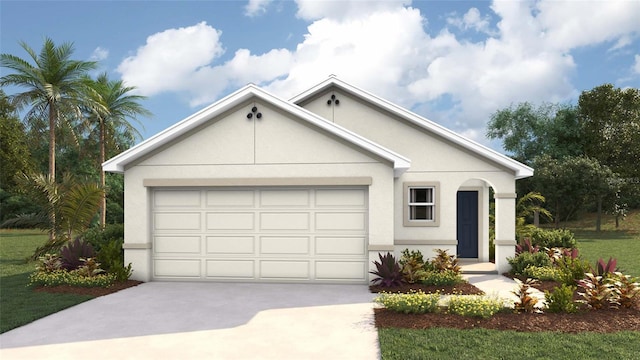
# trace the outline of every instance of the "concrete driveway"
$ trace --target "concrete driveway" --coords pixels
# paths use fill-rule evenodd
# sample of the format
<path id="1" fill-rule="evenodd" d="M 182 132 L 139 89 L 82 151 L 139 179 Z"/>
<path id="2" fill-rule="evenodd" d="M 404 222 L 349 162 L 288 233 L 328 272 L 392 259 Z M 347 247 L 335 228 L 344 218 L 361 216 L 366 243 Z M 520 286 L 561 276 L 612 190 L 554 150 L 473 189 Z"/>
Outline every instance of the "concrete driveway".
<path id="1" fill-rule="evenodd" d="M 151 358 L 156 359 L 312 359 L 316 358 L 359 359 L 378 359 L 380 355 L 377 334 L 373 322 L 372 300 L 375 295 L 368 292 L 367 285 L 246 284 L 222 283 L 150 282 L 80 304 L 0 335 L 0 359 L 72 359 L 76 358 L 125 359 Z"/>

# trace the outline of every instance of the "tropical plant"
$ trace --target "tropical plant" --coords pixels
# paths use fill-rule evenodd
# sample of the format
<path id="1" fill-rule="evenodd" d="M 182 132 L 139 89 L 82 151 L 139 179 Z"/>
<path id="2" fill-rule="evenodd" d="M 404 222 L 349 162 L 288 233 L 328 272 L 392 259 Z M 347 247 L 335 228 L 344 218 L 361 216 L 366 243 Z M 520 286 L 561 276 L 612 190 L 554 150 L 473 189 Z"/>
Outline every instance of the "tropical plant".
<path id="1" fill-rule="evenodd" d="M 133 139 L 140 138 L 140 133 L 127 119 L 136 120 L 138 115 L 151 116 L 150 112 L 139 103 L 145 96 L 130 94 L 136 87 L 125 86 L 122 80 L 109 80 L 106 73 L 101 73 L 92 84 L 93 91 L 89 93 L 92 100 L 86 110 L 90 121 L 97 136 L 100 148 L 98 162 L 100 170 L 100 185 L 105 188 L 105 173 L 100 165 L 106 161 L 106 146 L 108 142 L 114 148 L 121 151 L 126 149 L 117 149 L 118 142 L 112 140 L 116 136 L 127 136 Z M 100 210 L 100 225 L 104 228 L 106 221 L 106 194 L 102 195 Z"/>
<path id="2" fill-rule="evenodd" d="M 523 275 L 526 268 L 530 266 L 541 267 L 550 267 L 552 264 L 551 260 L 548 255 L 544 252 L 531 253 L 527 252 L 523 252 L 515 257 L 507 259 L 512 268 L 511 273 L 515 275 Z"/>
<path id="3" fill-rule="evenodd" d="M 409 251 L 409 249 L 403 250 L 401 258 L 399 260 L 403 276 L 403 280 L 408 283 L 415 283 L 423 280 L 426 275 L 425 264 L 422 253 L 418 250 Z"/>
<path id="4" fill-rule="evenodd" d="M 538 299 L 532 295 L 530 289 L 539 282 L 535 279 L 528 278 L 524 282 L 517 279 L 515 279 L 518 285 L 518 288 L 511 292 L 519 299 L 514 302 L 514 311 L 518 313 L 534 313 L 540 311 L 534 306 L 538 303 Z"/>
<path id="5" fill-rule="evenodd" d="M 100 266 L 101 264 L 94 259 L 96 258 L 90 257 L 88 258 L 80 258 L 81 264 L 76 271 L 79 275 L 89 277 L 93 277 L 100 274 L 105 272 Z"/>
<path id="6" fill-rule="evenodd" d="M 83 265 L 82 259 L 93 258 L 95 254 L 93 247 L 87 242 L 77 237 L 73 242 L 70 242 L 63 246 L 60 251 L 62 263 L 62 268 L 69 270 L 73 270 L 77 269 Z"/>
<path id="7" fill-rule="evenodd" d="M 583 290 L 577 293 L 583 298 L 579 302 L 586 304 L 590 308 L 594 309 L 611 308 L 617 308 L 619 305 L 618 299 L 619 299 L 618 291 L 612 282 L 609 281 L 602 276 L 598 276 L 591 273 L 586 273 L 584 279 L 578 281 L 578 286 Z"/>
<path id="8" fill-rule="evenodd" d="M 443 249 L 435 249 L 436 254 L 437 254 L 435 258 L 430 262 L 432 267 L 437 271 L 444 271 L 448 270 L 452 271 L 456 273 L 461 273 L 461 268 L 458 264 L 458 259 L 453 255 L 448 254 L 448 251 Z"/>
<path id="9" fill-rule="evenodd" d="M 376 267 L 376 271 L 370 271 L 370 273 L 379 276 L 371 281 L 373 284 L 378 284 L 383 287 L 392 287 L 401 285 L 403 281 L 402 271 L 399 264 L 391 253 L 387 252 L 385 255 L 379 254 L 380 261 L 375 261 L 373 262 Z"/>
<path id="10" fill-rule="evenodd" d="M 628 275 L 625 275 L 620 272 L 615 272 L 611 278 L 615 287 L 618 290 L 617 293 L 619 297 L 618 303 L 624 308 L 636 308 L 640 307 L 640 283 L 635 279 Z"/>
<path id="11" fill-rule="evenodd" d="M 36 268 L 37 271 L 42 272 L 51 272 L 59 270 L 62 268 L 62 262 L 60 256 L 55 254 L 46 254 L 38 258 L 39 264 Z"/>
<path id="12" fill-rule="evenodd" d="M 34 198 L 41 206 L 41 212 L 33 214 L 23 214 L 4 222 L 1 227 L 22 226 L 27 226 L 47 231 L 54 236 L 49 236 L 49 241 L 35 251 L 31 259 L 36 259 L 46 253 L 51 253 L 56 251 L 76 235 L 87 229 L 98 211 L 99 203 L 103 190 L 96 183 L 81 183 L 75 180 L 71 175 L 65 174 L 61 183 L 57 183 L 49 176 L 41 175 L 25 176 L 25 181 L 32 189 Z"/>
<path id="13" fill-rule="evenodd" d="M 602 258 L 597 261 L 594 268 L 592 268 L 592 273 L 598 276 L 605 278 L 614 273 L 618 271 L 617 266 L 617 259 L 610 257 L 606 264 Z"/>
<path id="14" fill-rule="evenodd" d="M 516 204 L 516 236 L 521 239 L 530 236 L 532 231 L 538 228 L 534 225 L 526 223 L 527 219 L 537 214 L 548 220 L 552 220 L 553 218 L 550 212 L 541 205 L 545 203 L 545 197 L 537 192 L 530 192 L 519 198 Z"/>
<path id="15" fill-rule="evenodd" d="M 524 252 L 532 253 L 536 253 L 540 251 L 540 247 L 537 245 L 533 246 L 531 243 L 531 239 L 529 238 L 524 238 L 524 240 L 520 243 L 516 245 L 516 255 L 518 255 Z"/>
<path id="16" fill-rule="evenodd" d="M 25 88 L 25 91 L 11 96 L 12 103 L 20 110 L 27 105 L 32 106 L 25 118 L 47 118 L 49 125 L 49 176 L 53 182 L 56 176 L 55 168 L 56 129 L 61 121 L 68 122 L 70 116 L 79 114 L 80 105 L 88 100 L 86 96 L 90 84 L 86 81 L 86 74 L 97 67 L 97 62 L 81 61 L 71 59 L 74 49 L 72 43 L 64 43 L 58 47 L 50 38 L 45 38 L 43 46 L 38 54 L 23 41 L 20 45 L 28 54 L 30 59 L 26 60 L 11 54 L 0 54 L 0 65 L 14 71 L 0 78 L 0 86 L 12 85 Z"/>

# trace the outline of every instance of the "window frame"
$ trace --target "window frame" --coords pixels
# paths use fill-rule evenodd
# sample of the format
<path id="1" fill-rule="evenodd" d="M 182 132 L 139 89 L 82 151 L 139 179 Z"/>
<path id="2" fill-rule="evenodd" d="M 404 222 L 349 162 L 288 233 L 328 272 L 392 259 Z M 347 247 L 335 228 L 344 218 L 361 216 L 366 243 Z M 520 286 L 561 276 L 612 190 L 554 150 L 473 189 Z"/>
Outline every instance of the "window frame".
<path id="1" fill-rule="evenodd" d="M 439 182 L 405 182 L 403 185 L 403 225 L 406 227 L 434 227 L 440 225 L 439 208 L 439 201 L 440 197 L 439 190 Z M 430 220 L 426 219 L 422 220 L 418 219 L 410 219 L 412 206 L 432 206 L 432 215 L 433 219 Z M 412 189 L 419 189 L 421 188 L 425 189 L 428 188 L 432 189 L 432 202 L 411 202 L 410 199 Z"/>

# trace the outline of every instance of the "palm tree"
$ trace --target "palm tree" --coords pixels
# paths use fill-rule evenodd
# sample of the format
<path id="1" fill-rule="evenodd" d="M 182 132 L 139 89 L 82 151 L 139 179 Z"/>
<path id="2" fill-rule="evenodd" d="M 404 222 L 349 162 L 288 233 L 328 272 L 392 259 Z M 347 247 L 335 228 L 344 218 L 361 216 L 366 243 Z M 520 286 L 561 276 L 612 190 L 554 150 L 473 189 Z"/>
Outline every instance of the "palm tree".
<path id="1" fill-rule="evenodd" d="M 79 105 L 86 100 L 86 93 L 89 84 L 86 80 L 86 73 L 97 66 L 96 62 L 72 60 L 71 56 L 74 50 L 72 43 L 64 43 L 57 47 L 51 38 L 45 38 L 43 46 L 39 54 L 38 54 L 24 42 L 19 43 L 28 54 L 33 63 L 10 54 L 0 54 L 0 65 L 14 71 L 14 73 L 3 76 L 0 80 L 0 86 L 11 85 L 26 88 L 26 91 L 10 96 L 13 103 L 19 110 L 28 105 L 32 106 L 27 115 L 27 119 L 41 117 L 48 118 L 49 142 L 49 177 L 55 182 L 55 169 L 56 128 L 61 120 L 68 122 L 70 115 L 79 114 Z"/>
<path id="2" fill-rule="evenodd" d="M 516 233 L 521 238 L 529 236 L 535 227 L 534 225 L 526 224 L 526 219 L 536 213 L 550 220 L 553 219 L 552 214 L 541 205 L 545 203 L 545 197 L 537 192 L 529 192 L 519 199 L 516 204 Z"/>
<path id="3" fill-rule="evenodd" d="M 147 98 L 143 96 L 130 94 L 136 87 L 125 86 L 122 80 L 109 80 L 107 74 L 103 73 L 93 82 L 91 95 L 98 107 L 89 108 L 89 120 L 95 127 L 99 141 L 100 150 L 99 154 L 100 180 L 101 186 L 105 188 L 105 174 L 100 165 L 105 162 L 107 143 L 112 143 L 115 148 L 118 144 L 118 138 L 123 136 L 129 139 L 140 138 L 140 133 L 127 119 L 137 120 L 137 116 L 151 116 L 150 112 L 138 102 Z M 106 222 L 106 194 L 103 194 L 100 209 L 100 223 L 103 228 Z"/>

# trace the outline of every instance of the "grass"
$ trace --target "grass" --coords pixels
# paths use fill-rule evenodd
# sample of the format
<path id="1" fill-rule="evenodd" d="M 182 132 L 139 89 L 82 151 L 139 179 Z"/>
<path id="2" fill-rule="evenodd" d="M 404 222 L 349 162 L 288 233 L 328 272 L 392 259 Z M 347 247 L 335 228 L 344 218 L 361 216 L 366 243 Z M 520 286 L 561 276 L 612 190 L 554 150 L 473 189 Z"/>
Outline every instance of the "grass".
<path id="1" fill-rule="evenodd" d="M 379 330 L 379 336 L 382 359 L 458 359 L 551 359 L 555 360 L 564 359 L 636 359 L 640 349 L 640 332 L 621 332 L 609 334 L 583 333 L 579 334 L 541 333 L 527 333 L 481 329 L 471 330 L 444 329 L 440 328 L 421 330 L 386 328 Z"/>
<path id="2" fill-rule="evenodd" d="M 35 262 L 26 263 L 25 259 L 33 253 L 35 249 L 46 241 L 47 235 L 35 230 L 0 230 L 0 334 L 56 312 L 88 300 L 93 297 L 68 294 L 53 294 L 34 291 L 27 286 L 29 274 L 34 271 Z"/>
<path id="3" fill-rule="evenodd" d="M 578 221 L 568 222 L 565 227 L 574 232 L 577 240 L 581 256 L 593 264 L 600 258 L 603 258 L 605 262 L 611 257 L 618 259 L 618 267 L 626 274 L 640 278 L 640 210 L 635 210 L 630 212 L 626 219 L 620 222 L 620 227 L 615 229 L 615 219 L 609 215 L 604 216 L 600 233 L 595 231 L 595 214 L 588 214 Z"/>

